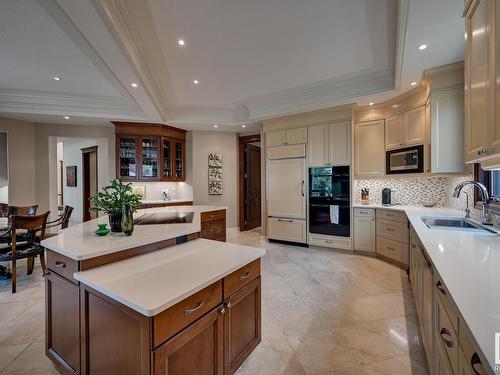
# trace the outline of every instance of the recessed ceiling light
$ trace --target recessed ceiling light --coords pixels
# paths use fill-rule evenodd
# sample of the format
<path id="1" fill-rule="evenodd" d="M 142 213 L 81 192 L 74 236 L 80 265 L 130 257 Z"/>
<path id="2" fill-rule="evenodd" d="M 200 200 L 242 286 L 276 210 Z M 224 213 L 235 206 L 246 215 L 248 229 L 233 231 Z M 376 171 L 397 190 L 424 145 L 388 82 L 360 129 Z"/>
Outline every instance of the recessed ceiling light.
<path id="1" fill-rule="evenodd" d="M 131 86 L 135 88 L 139 87 L 138 86 L 138 84 L 136 83 L 131 83 Z"/>
<path id="2" fill-rule="evenodd" d="M 411 82 L 411 86 L 413 86 L 417 85 L 417 82 L 415 81 L 413 82 Z"/>
<path id="3" fill-rule="evenodd" d="M 375 104 L 372 102 L 370 102 L 369 105 L 372 106 Z"/>
<path id="4" fill-rule="evenodd" d="M 218 125 L 215 125 L 212 127 L 217 128 L 218 128 Z"/>
<path id="5" fill-rule="evenodd" d="M 246 125 L 242 125 L 242 128 L 246 128 Z"/>
<path id="6" fill-rule="evenodd" d="M 392 105 L 393 108 L 397 108 L 400 106 L 397 104 Z"/>
<path id="7" fill-rule="evenodd" d="M 426 44 L 421 44 L 418 48 L 419 50 L 423 50 L 427 49 L 428 45 Z"/>
<path id="8" fill-rule="evenodd" d="M 193 79 L 193 83 L 196 85 L 199 84 L 199 81 L 195 79 L 194 81 Z"/>
<path id="9" fill-rule="evenodd" d="M 61 79 L 61 78 L 56 76 L 52 78 L 55 80 L 58 81 L 62 80 Z"/>
<path id="10" fill-rule="evenodd" d="M 184 46 L 185 45 L 185 41 L 183 39 L 179 39 L 178 41 L 178 45 L 180 46 Z"/>
<path id="11" fill-rule="evenodd" d="M 68 116 L 64 116 L 64 119 L 68 120 L 71 118 Z"/>

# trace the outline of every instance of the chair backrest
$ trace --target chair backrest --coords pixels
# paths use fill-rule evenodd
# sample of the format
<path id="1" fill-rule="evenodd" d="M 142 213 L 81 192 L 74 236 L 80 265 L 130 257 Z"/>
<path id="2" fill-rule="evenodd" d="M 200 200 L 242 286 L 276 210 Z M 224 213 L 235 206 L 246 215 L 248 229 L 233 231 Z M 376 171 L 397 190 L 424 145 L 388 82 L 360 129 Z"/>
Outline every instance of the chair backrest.
<path id="1" fill-rule="evenodd" d="M 0 203 L 0 217 L 7 217 L 8 215 L 8 204 Z"/>
<path id="2" fill-rule="evenodd" d="M 42 240 L 45 236 L 46 225 L 50 210 L 42 214 L 34 216 L 20 215 L 15 215 L 11 217 L 12 223 L 11 232 L 12 238 L 12 242 L 13 250 L 15 249 L 17 236 L 17 230 L 21 229 L 27 231 L 26 235 L 26 239 L 28 243 L 33 243 L 35 236 L 36 232 L 40 231 L 40 237 Z"/>
<path id="3" fill-rule="evenodd" d="M 21 215 L 22 216 L 35 216 L 38 208 L 40 206 L 36 205 L 32 205 L 34 206 L 8 206 L 8 216 L 12 216 L 16 215 L 17 216 Z"/>
<path id="4" fill-rule="evenodd" d="M 67 204 L 64 208 L 63 215 L 62 213 L 61 220 L 61 229 L 65 229 L 68 227 L 69 221 L 70 218 L 74 209 L 74 208 L 68 205 Z"/>

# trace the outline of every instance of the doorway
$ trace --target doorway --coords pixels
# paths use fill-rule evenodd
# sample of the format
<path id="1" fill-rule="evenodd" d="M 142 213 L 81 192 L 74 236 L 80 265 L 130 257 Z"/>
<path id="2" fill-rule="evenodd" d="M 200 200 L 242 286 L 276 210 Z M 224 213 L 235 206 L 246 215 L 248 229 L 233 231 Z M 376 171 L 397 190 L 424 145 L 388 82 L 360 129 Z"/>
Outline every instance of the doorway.
<path id="1" fill-rule="evenodd" d="M 97 218 L 97 212 L 93 211 L 90 211 L 91 206 L 90 197 L 96 194 L 98 190 L 98 169 L 97 146 L 94 146 L 81 149 L 82 153 L 82 176 L 83 206 L 83 222 Z"/>
<path id="2" fill-rule="evenodd" d="M 260 135 L 240 136 L 239 142 L 240 190 L 240 218 L 239 223 L 240 231 L 247 231 L 261 226 L 261 158 Z"/>

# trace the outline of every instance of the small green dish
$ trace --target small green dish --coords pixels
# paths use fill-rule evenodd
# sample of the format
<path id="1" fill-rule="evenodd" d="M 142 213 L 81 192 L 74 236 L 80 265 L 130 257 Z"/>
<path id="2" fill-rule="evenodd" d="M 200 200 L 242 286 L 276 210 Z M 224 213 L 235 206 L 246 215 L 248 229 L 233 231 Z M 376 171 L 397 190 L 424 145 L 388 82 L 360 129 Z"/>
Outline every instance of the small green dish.
<path id="1" fill-rule="evenodd" d="M 98 229 L 94 232 L 99 236 L 104 236 L 106 235 L 111 231 L 105 227 L 108 225 L 105 223 L 101 224 L 98 224 Z"/>

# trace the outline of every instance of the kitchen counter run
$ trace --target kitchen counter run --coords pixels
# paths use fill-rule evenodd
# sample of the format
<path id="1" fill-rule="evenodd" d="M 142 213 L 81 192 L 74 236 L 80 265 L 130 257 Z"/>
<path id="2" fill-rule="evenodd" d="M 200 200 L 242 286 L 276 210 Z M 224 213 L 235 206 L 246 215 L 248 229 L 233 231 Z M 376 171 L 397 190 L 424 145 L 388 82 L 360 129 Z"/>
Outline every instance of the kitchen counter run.
<path id="1" fill-rule="evenodd" d="M 57 236 L 43 240 L 41 244 L 46 248 L 70 258 L 79 261 L 88 259 L 128 249 L 162 241 L 198 232 L 201 228 L 201 213 L 218 210 L 226 209 L 226 207 L 214 206 L 172 206 L 137 210 L 133 217 L 137 217 L 145 213 L 162 212 L 194 212 L 192 223 L 161 224 L 155 225 L 135 225 L 133 234 L 127 237 L 122 233 L 110 233 L 106 236 L 100 237 L 95 234 L 98 223 L 107 223 L 109 229 L 109 221 L 107 215 L 86 222 L 71 226 L 59 232 Z"/>

